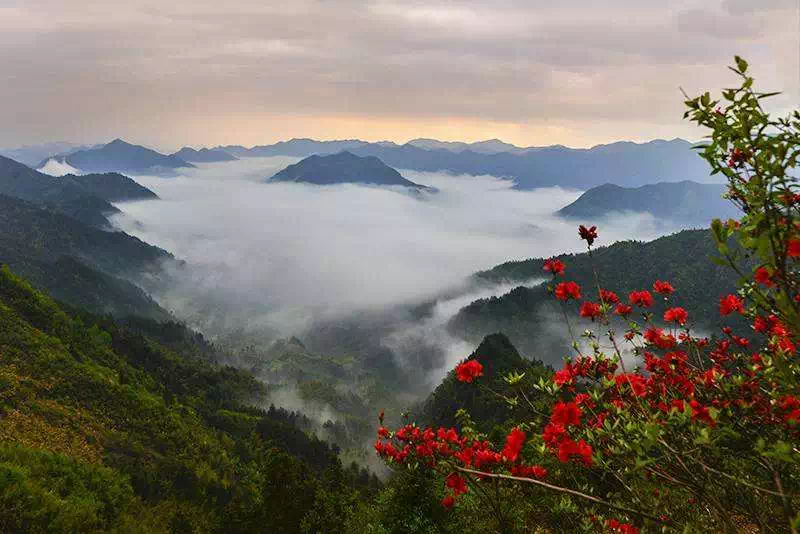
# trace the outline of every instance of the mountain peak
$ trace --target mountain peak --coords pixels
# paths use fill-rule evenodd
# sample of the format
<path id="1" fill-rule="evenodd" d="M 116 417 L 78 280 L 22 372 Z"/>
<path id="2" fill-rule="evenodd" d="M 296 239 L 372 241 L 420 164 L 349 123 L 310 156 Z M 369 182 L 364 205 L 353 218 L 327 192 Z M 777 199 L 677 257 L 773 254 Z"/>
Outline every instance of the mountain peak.
<path id="1" fill-rule="evenodd" d="M 323 156 L 317 155 L 312 155 L 293 165 L 287 167 L 270 178 L 269 182 L 299 182 L 320 185 L 327 185 L 347 183 L 353 183 L 410 187 L 420 189 L 425 187 L 405 179 L 399 172 L 384 163 L 378 158 L 374 156 L 359 156 L 347 150 L 343 150 L 337 153 Z"/>

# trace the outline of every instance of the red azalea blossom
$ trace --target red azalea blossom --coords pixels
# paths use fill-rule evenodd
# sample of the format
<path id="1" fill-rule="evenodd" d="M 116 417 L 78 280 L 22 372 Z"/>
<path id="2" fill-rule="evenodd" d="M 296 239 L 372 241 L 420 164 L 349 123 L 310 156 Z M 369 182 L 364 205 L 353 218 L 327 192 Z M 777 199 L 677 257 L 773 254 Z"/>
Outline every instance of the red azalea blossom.
<path id="1" fill-rule="evenodd" d="M 791 239 L 787 246 L 787 256 L 791 258 L 800 257 L 800 239 Z"/>
<path id="2" fill-rule="evenodd" d="M 663 330 L 655 327 L 652 327 L 647 329 L 643 335 L 644 339 L 649 343 L 661 349 L 668 349 L 674 347 L 677 343 L 676 338 L 671 334 L 665 334 Z"/>
<path id="3" fill-rule="evenodd" d="M 560 370 L 555 372 L 553 378 L 553 382 L 560 387 L 565 384 L 572 383 L 573 379 L 571 368 L 568 363 L 564 368 Z"/>
<path id="4" fill-rule="evenodd" d="M 514 462 L 516 461 L 523 446 L 526 438 L 525 433 L 517 428 L 514 428 L 508 435 L 506 438 L 506 444 L 501 454 L 507 461 Z"/>
<path id="5" fill-rule="evenodd" d="M 774 287 L 775 283 L 772 279 L 772 273 L 766 267 L 760 266 L 762 267 L 757 268 L 754 274 L 754 280 L 759 283 L 767 287 Z"/>
<path id="6" fill-rule="evenodd" d="M 459 495 L 467 492 L 468 490 L 465 480 L 457 473 L 452 473 L 446 478 L 445 482 L 447 487 L 453 490 L 454 495 Z"/>
<path id="7" fill-rule="evenodd" d="M 650 292 L 646 290 L 639 291 L 634 291 L 629 294 L 629 303 L 644 308 L 650 307 L 653 303 L 653 298 Z"/>
<path id="8" fill-rule="evenodd" d="M 531 477 L 539 479 L 547 477 L 548 470 L 538 465 L 530 466 L 518 465 L 514 465 L 511 470 L 512 475 L 522 477 Z"/>
<path id="9" fill-rule="evenodd" d="M 553 408 L 550 419 L 552 423 L 566 427 L 580 424 L 580 420 L 582 413 L 582 411 L 576 403 L 572 402 L 566 403 L 562 402 L 558 402 Z"/>
<path id="10" fill-rule="evenodd" d="M 669 282 L 658 280 L 653 283 L 653 291 L 660 294 L 666 295 L 673 294 L 674 290 L 673 286 Z"/>
<path id="11" fill-rule="evenodd" d="M 449 510 L 453 507 L 455 503 L 455 498 L 451 495 L 447 495 L 441 500 L 441 504 L 444 508 Z"/>
<path id="12" fill-rule="evenodd" d="M 601 301 L 607 304 L 617 304 L 620 300 L 616 293 L 601 288 L 599 291 Z"/>
<path id="13" fill-rule="evenodd" d="M 545 260 L 543 270 L 550 272 L 555 276 L 559 275 L 563 276 L 565 272 L 565 264 L 561 261 L 557 259 L 553 258 L 551 259 Z"/>
<path id="14" fill-rule="evenodd" d="M 562 282 L 555 288 L 555 296 L 558 300 L 565 301 L 572 299 L 576 300 L 581 298 L 581 289 L 579 285 L 572 281 L 567 282 Z"/>
<path id="15" fill-rule="evenodd" d="M 633 309 L 630 305 L 619 303 L 615 308 L 614 313 L 619 316 L 626 317 L 632 313 Z"/>
<path id="16" fill-rule="evenodd" d="M 591 226 L 590 228 L 586 228 L 584 225 L 579 225 L 579 237 L 587 242 L 590 247 L 598 237 L 597 228 L 596 226 Z"/>
<path id="17" fill-rule="evenodd" d="M 665 311 L 663 318 L 667 322 L 674 322 L 678 324 L 683 325 L 687 322 L 688 318 L 688 312 L 684 308 L 680 307 L 674 307 Z"/>
<path id="18" fill-rule="evenodd" d="M 593 321 L 598 318 L 602 315 L 602 311 L 600 305 L 589 301 L 582 302 L 580 309 L 580 316 L 583 317 L 589 318 Z"/>
<path id="19" fill-rule="evenodd" d="M 726 296 L 721 298 L 719 304 L 720 315 L 726 316 L 730 314 L 735 311 L 738 311 L 740 313 L 744 313 L 744 305 L 743 300 L 734 295 L 730 294 Z"/>
<path id="20" fill-rule="evenodd" d="M 577 457 L 587 466 L 592 466 L 592 454 L 593 450 L 591 446 L 586 443 L 583 439 L 579 440 L 577 443 L 569 438 L 565 438 L 559 443 L 558 452 L 558 459 L 563 463 L 567 463 L 571 458 Z"/>
<path id="21" fill-rule="evenodd" d="M 734 168 L 742 166 L 745 161 L 749 158 L 749 153 L 738 148 L 733 148 L 730 152 L 728 163 L 728 167 Z"/>
<path id="22" fill-rule="evenodd" d="M 461 382 L 470 383 L 477 378 L 483 375 L 483 366 L 476 360 L 467 360 L 469 361 L 459 364 L 456 368 L 456 378 Z"/>

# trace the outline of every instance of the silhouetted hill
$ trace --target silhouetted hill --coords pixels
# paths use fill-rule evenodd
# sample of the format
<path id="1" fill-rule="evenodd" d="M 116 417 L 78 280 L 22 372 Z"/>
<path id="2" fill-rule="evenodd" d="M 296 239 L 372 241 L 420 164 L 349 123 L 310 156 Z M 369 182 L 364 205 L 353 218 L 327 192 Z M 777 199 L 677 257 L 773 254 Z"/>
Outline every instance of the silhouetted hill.
<path id="1" fill-rule="evenodd" d="M 594 222 L 613 213 L 624 212 L 646 212 L 661 220 L 666 220 L 686 226 L 692 225 L 707 226 L 715 218 L 737 218 L 741 215 L 730 201 L 721 197 L 728 190 L 724 184 L 702 184 L 688 180 L 679 182 L 665 182 L 634 188 L 627 188 L 612 184 L 605 184 L 588 190 L 575 201 L 558 212 L 562 216 Z"/>
<path id="2" fill-rule="evenodd" d="M 321 185 L 352 183 L 399 186 L 418 188 L 423 187 L 402 177 L 400 173 L 385 164 L 376 157 L 360 157 L 345 151 L 333 155 L 325 156 L 314 155 L 284 169 L 273 176 L 269 181 L 298 182 Z"/>
<path id="3" fill-rule="evenodd" d="M 486 336 L 475 350 L 466 360 L 476 360 L 483 365 L 483 376 L 477 379 L 483 387 L 457 381 L 454 371 L 449 372 L 442 382 L 424 401 L 419 411 L 419 417 L 426 425 L 450 427 L 457 426 L 455 414 L 460 409 L 465 409 L 481 430 L 488 432 L 497 424 L 501 424 L 512 415 L 512 410 L 508 403 L 493 392 L 506 390 L 504 377 L 511 372 L 525 373 L 525 380 L 534 384 L 539 377 L 548 376 L 552 371 L 537 361 L 531 361 L 522 357 L 505 334 L 495 333 Z"/>
<path id="4" fill-rule="evenodd" d="M 232 161 L 239 159 L 224 150 L 203 148 L 198 150 L 189 147 L 185 147 L 173 154 L 173 155 L 187 162 L 194 163 L 206 163 Z"/>
<path id="5" fill-rule="evenodd" d="M 99 147 L 83 150 L 60 156 L 53 156 L 58 161 L 85 172 L 94 173 L 118 172 L 129 173 L 160 173 L 181 168 L 193 167 L 193 165 L 174 155 L 165 155 L 148 148 L 128 143 L 119 138 L 107 144 Z M 40 166 L 44 165 L 47 161 L 43 161 Z"/>
<path id="6" fill-rule="evenodd" d="M 39 205 L 46 206 L 70 216 L 86 224 L 102 227 L 108 225 L 105 215 L 119 212 L 110 202 L 158 198 L 152 191 L 138 184 L 128 177 L 115 173 L 82 175 L 82 176 L 69 175 L 57 178 L 43 174 L 13 160 L 0 156 L 0 194 L 19 198 Z"/>

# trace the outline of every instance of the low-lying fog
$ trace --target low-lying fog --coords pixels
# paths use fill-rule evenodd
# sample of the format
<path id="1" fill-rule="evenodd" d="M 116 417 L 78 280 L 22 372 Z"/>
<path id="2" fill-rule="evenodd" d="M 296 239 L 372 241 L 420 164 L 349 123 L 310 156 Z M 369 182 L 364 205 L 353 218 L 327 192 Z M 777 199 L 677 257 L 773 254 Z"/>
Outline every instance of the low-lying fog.
<path id="1" fill-rule="evenodd" d="M 202 165 L 174 178 L 136 177 L 137 181 L 155 191 L 162 200 L 120 204 L 123 213 L 114 222 L 125 231 L 170 251 L 189 265 L 175 285 L 156 298 L 178 316 L 212 335 L 231 330 L 264 330 L 283 336 L 300 335 L 313 321 L 338 319 L 355 312 L 380 311 L 451 295 L 413 335 L 444 336 L 443 324 L 471 299 L 506 292 L 510 287 L 473 289 L 465 283 L 470 274 L 508 260 L 583 250 L 574 223 L 561 220 L 552 214 L 577 198 L 581 192 L 552 188 L 529 191 L 513 190 L 513 182 L 489 176 L 457 176 L 441 173 L 400 172 L 409 180 L 438 188 L 438 192 L 415 197 L 404 190 L 353 185 L 319 186 L 289 183 L 264 183 L 265 179 L 297 159 L 276 156 Z M 627 238 L 651 239 L 659 233 L 651 217 L 633 215 L 606 222 L 600 230 L 600 245 Z M 386 346 L 400 348 L 409 332 L 408 325 L 385 340 Z M 470 348 L 453 339 L 442 339 L 448 353 L 463 355 Z"/>

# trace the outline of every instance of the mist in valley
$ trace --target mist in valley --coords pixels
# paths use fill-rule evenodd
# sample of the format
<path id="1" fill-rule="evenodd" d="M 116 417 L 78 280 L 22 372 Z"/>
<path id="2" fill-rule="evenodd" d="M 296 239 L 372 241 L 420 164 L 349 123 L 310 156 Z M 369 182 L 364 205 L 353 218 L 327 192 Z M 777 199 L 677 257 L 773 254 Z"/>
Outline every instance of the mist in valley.
<path id="1" fill-rule="evenodd" d="M 167 309 L 226 348 L 254 347 L 264 353 L 274 340 L 296 335 L 311 352 L 339 357 L 357 353 L 361 359 L 388 366 L 387 375 L 402 374 L 395 385 L 398 390 L 422 394 L 433 389 L 450 369 L 473 350 L 475 345 L 448 332 L 447 322 L 464 306 L 477 299 L 504 294 L 520 284 L 488 284 L 471 277 L 476 272 L 510 260 L 582 251 L 574 223 L 554 216 L 555 211 L 575 200 L 582 192 L 557 188 L 517 191 L 512 181 L 496 177 L 400 171 L 406 179 L 435 188 L 436 192 L 412 193 L 405 189 L 352 185 L 318 186 L 293 183 L 266 183 L 267 178 L 298 159 L 276 156 L 202 165 L 173 178 L 138 176 L 135 180 L 159 194 L 160 200 L 119 204 L 122 213 L 113 218 L 118 228 L 169 251 L 185 264 L 168 266 L 169 282 L 153 296 Z M 649 240 L 665 232 L 649 215 L 629 214 L 603 222 L 600 245 L 631 238 Z M 528 355 L 555 364 L 562 356 Z"/>

